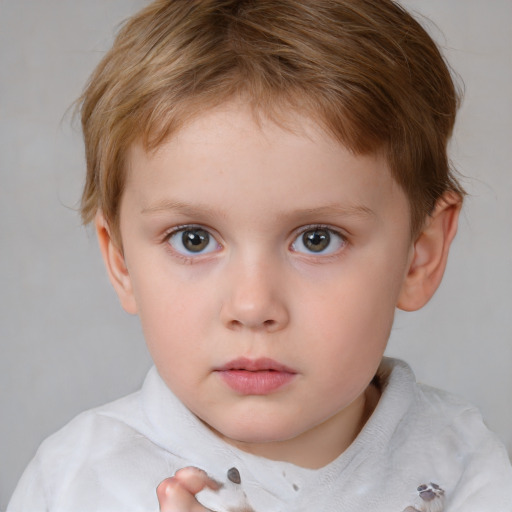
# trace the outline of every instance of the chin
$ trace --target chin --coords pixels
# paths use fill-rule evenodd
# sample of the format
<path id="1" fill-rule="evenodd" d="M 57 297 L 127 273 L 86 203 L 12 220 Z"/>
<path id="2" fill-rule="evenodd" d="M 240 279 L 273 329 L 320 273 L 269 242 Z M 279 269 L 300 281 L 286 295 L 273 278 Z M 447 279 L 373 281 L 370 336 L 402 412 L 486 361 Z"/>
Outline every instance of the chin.
<path id="1" fill-rule="evenodd" d="M 296 424 L 293 429 L 290 425 L 279 425 L 272 421 L 253 421 L 251 417 L 249 423 L 238 423 L 235 425 L 225 426 L 226 428 L 217 429 L 217 431 L 222 437 L 231 442 L 245 444 L 263 444 L 277 442 L 283 442 L 297 437 L 301 433 L 296 431 Z"/>

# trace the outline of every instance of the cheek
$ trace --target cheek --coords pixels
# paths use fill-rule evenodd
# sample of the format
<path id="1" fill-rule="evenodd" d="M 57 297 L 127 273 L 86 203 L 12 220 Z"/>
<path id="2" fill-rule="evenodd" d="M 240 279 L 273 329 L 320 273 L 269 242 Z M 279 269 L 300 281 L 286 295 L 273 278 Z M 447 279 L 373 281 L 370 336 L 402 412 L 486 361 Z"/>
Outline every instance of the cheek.
<path id="1" fill-rule="evenodd" d="M 182 354 L 190 356 L 190 348 L 196 345 L 205 336 L 206 326 L 210 320 L 212 308 L 211 299 L 204 291 L 203 286 L 199 289 L 195 286 L 182 281 L 175 276 L 162 274 L 155 276 L 149 276 L 146 272 L 142 280 L 134 280 L 140 284 L 134 287 L 135 296 L 139 311 L 139 315 L 147 345 L 156 363 L 163 359 L 168 359 L 169 363 L 176 359 L 181 359 Z"/>
<path id="2" fill-rule="evenodd" d="M 378 315 L 371 306 L 376 306 L 369 301 L 362 303 L 356 300 L 353 294 L 348 296 L 349 301 L 342 307 L 333 305 L 317 312 L 318 323 L 315 332 L 316 339 L 314 351 L 308 350 L 310 363 L 307 367 L 315 376 L 321 391 L 315 388 L 316 395 L 311 396 L 311 400 L 318 402 L 319 407 L 328 410 L 332 407 L 332 400 L 337 401 L 339 409 L 345 407 L 364 392 L 374 376 L 382 359 L 387 343 L 393 320 L 393 310 L 388 314 Z"/>
<path id="3" fill-rule="evenodd" d="M 400 288 L 400 280 L 396 277 L 398 272 L 393 272 L 388 269 L 372 269 L 367 266 L 361 271 L 350 269 L 333 276 L 322 284 L 315 286 L 316 292 L 298 294 L 302 297 L 310 297 L 304 305 L 304 314 L 310 310 L 309 319 L 316 320 L 315 324 L 333 334 L 345 332 L 382 332 L 384 327 L 392 323 L 397 298 Z"/>
<path id="4" fill-rule="evenodd" d="M 342 364 L 344 372 L 354 373 L 362 370 L 366 362 L 371 368 L 381 360 L 391 330 L 399 288 L 397 276 L 400 272 L 386 272 L 381 269 L 366 267 L 364 272 L 349 271 L 337 276 L 325 283 L 323 287 L 317 288 L 317 293 L 310 293 L 308 302 L 302 302 L 302 311 L 297 316 L 304 319 L 303 329 L 310 334 L 306 338 L 316 338 L 318 345 L 315 349 L 316 357 L 321 357 L 324 370 L 332 369 L 333 374 L 340 370 L 335 367 Z M 337 364 L 333 367 L 334 360 Z"/>
<path id="5" fill-rule="evenodd" d="M 185 293 L 174 285 L 157 294 L 142 297 L 143 306 L 139 313 L 146 345 L 153 361 L 160 375 L 170 388 L 185 401 L 188 396 L 194 396 L 203 376 L 202 370 L 209 367 L 207 344 L 209 338 L 207 324 L 207 313 L 203 310 L 204 302 L 195 294 Z"/>

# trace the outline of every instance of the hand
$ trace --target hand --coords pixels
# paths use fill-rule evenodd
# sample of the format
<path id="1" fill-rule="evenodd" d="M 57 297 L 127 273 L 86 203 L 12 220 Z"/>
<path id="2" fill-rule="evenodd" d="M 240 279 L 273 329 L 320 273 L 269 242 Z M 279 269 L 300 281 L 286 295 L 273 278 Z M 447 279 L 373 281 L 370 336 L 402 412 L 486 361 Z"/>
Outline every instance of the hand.
<path id="1" fill-rule="evenodd" d="M 208 477 L 207 473 L 200 469 L 195 467 L 187 467 L 177 471 L 174 477 L 168 478 L 161 482 L 157 488 L 157 495 L 160 507 L 160 512 L 210 512 L 197 501 L 195 495 L 206 487 L 215 490 L 220 489 L 220 484 Z"/>

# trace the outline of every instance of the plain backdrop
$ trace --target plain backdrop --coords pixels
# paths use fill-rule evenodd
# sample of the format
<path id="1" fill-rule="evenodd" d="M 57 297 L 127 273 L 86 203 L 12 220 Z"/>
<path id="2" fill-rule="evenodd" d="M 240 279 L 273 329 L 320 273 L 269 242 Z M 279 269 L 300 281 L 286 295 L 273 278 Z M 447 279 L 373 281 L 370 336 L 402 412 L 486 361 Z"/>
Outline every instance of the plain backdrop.
<path id="1" fill-rule="evenodd" d="M 77 209 L 85 168 L 78 122 L 73 124 L 69 108 L 80 93 L 86 79 L 107 48 L 119 23 L 144 4 L 144 0 L 0 0 L 0 510 L 4 509 L 19 476 L 42 440 L 83 410 L 114 399 L 138 388 L 150 364 L 137 319 L 123 313 L 108 283 L 93 231 L 81 227 Z M 442 47 L 456 72 L 464 79 L 466 93 L 452 147 L 452 159 L 464 178 L 469 195 L 444 281 L 434 300 L 419 313 L 398 314 L 387 354 L 406 359 L 413 367 L 419 380 L 458 393 L 479 406 L 488 425 L 499 434 L 512 454 L 512 180 L 511 175 L 512 133 L 512 0 L 404 0 L 405 5 L 431 18 L 422 21 Z"/>

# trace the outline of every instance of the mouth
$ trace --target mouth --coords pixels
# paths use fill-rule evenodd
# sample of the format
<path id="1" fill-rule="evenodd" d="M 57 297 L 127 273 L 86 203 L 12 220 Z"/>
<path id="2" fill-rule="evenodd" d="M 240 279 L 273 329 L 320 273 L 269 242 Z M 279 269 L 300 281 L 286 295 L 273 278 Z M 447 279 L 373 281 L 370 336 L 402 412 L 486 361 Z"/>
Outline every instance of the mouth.
<path id="1" fill-rule="evenodd" d="M 240 358 L 229 362 L 215 371 L 220 377 L 226 385 L 239 394 L 244 395 L 266 395 L 274 392 L 285 386 L 295 379 L 297 372 L 292 369 L 273 360 L 268 358 L 252 359 L 244 358 Z"/>

